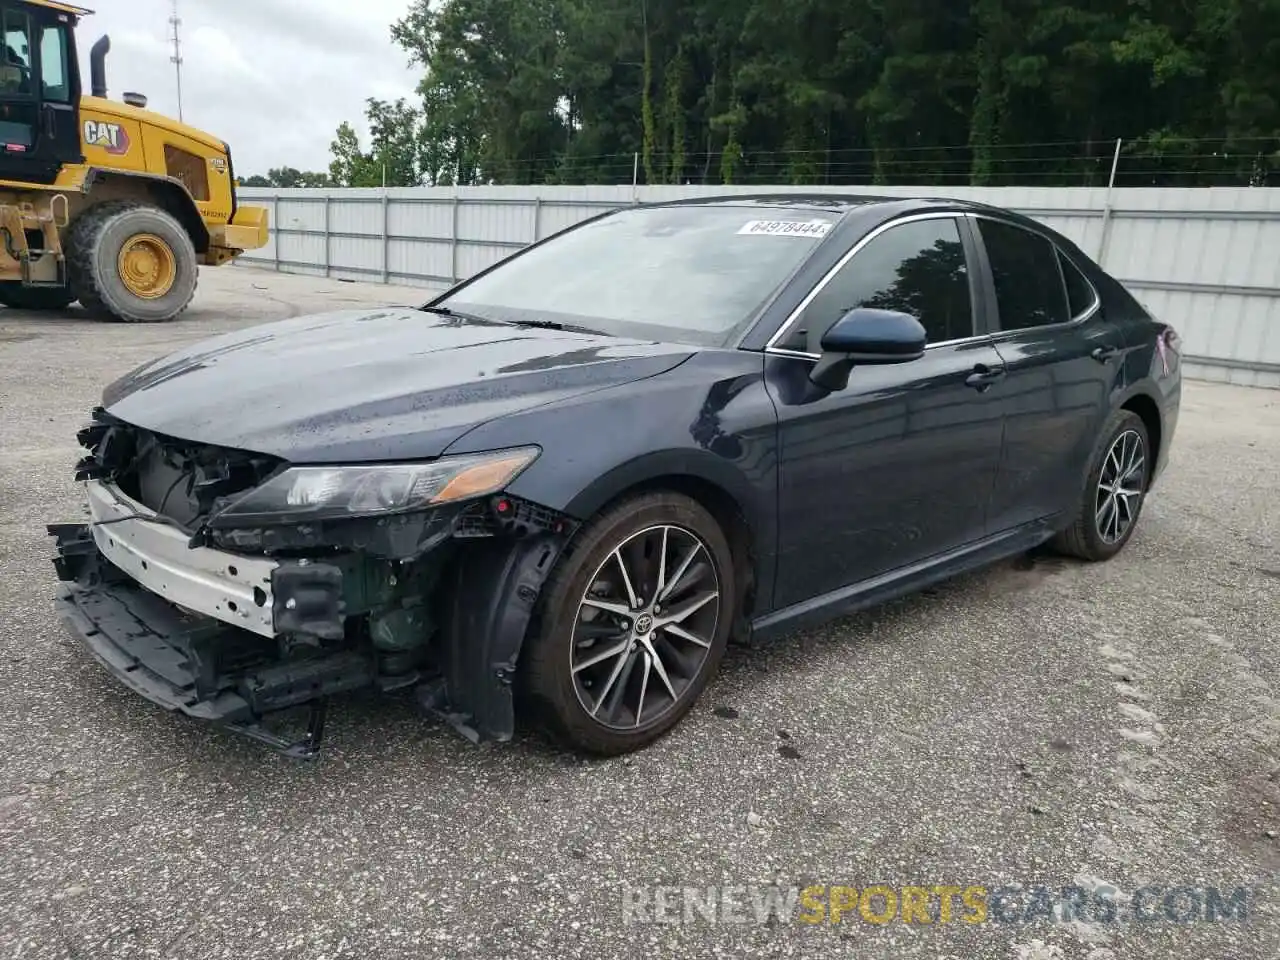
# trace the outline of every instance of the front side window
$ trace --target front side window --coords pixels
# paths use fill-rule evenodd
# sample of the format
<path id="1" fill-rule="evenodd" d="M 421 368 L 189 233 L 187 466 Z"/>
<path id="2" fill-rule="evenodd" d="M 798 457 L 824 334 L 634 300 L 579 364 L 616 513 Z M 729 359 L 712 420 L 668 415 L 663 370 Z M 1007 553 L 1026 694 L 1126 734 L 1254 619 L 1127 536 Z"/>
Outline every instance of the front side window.
<path id="1" fill-rule="evenodd" d="M 466 285 L 438 305 L 490 319 L 513 321 L 547 321 L 572 324 L 615 336 L 659 339 L 705 346 L 729 346 L 762 305 L 793 273 L 834 225 L 837 214 L 803 209 L 727 204 L 636 208 L 624 210 L 569 231 L 523 253 Z"/>
<path id="2" fill-rule="evenodd" d="M 1001 328 L 1005 330 L 1019 330 L 1067 322 L 1070 318 L 1065 286 L 1056 248 L 1047 238 L 1017 226 L 979 217 L 977 222 L 992 271 Z"/>
<path id="3" fill-rule="evenodd" d="M 40 53 L 41 57 L 41 79 L 43 98 L 47 101 L 63 103 L 70 102 L 70 86 L 67 59 L 67 38 L 65 28 L 58 26 L 46 26 L 41 29 Z"/>
<path id="4" fill-rule="evenodd" d="M 27 14 L 14 10 L 4 10 L 3 18 L 4 49 L 0 58 L 0 94 L 30 94 L 34 92 L 31 85 L 32 63 L 31 21 Z"/>
<path id="5" fill-rule="evenodd" d="M 840 268 L 803 310 L 795 327 L 777 347 L 819 355 L 822 335 L 847 312 L 860 306 L 905 312 L 917 318 L 926 329 L 928 343 L 948 342 L 975 335 L 966 256 L 955 218 L 935 218 L 900 224 L 877 236 Z"/>

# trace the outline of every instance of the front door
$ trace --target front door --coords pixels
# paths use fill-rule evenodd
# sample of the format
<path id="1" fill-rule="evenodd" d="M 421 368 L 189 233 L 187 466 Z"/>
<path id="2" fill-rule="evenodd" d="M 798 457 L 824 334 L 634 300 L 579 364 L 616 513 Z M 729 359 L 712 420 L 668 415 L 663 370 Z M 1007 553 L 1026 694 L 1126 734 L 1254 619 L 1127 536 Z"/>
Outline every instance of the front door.
<path id="1" fill-rule="evenodd" d="M 779 558 L 774 605 L 779 608 L 825 594 L 981 539 L 1002 444 L 1002 360 L 980 326 L 975 326 L 974 254 L 955 217 L 930 215 L 898 222 L 879 233 L 828 279 L 766 358 L 766 380 L 779 416 Z M 928 347 L 923 359 L 896 365 L 855 367 L 845 390 L 816 398 L 807 380 L 822 333 L 846 311 L 862 305 L 914 314 L 927 329 Z"/>
<path id="2" fill-rule="evenodd" d="M 0 50 L 0 178 L 40 183 L 53 183 L 62 164 L 82 162 L 78 116 L 79 82 L 68 14 L 45 8 L 0 4 L 0 33 L 4 42 Z"/>

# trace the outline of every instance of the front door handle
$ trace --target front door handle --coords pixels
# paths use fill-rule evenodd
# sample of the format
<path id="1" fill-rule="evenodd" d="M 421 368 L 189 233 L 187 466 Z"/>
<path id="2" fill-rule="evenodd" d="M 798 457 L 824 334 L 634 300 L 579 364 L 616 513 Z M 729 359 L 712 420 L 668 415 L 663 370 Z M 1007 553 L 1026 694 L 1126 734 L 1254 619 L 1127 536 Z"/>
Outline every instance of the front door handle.
<path id="1" fill-rule="evenodd" d="M 1092 359 L 1104 364 L 1110 361 L 1118 352 L 1116 347 L 1108 345 L 1099 346 L 1092 350 L 1090 355 Z"/>
<path id="2" fill-rule="evenodd" d="M 982 363 L 975 365 L 972 373 L 965 379 L 965 384 L 981 393 L 987 390 L 996 382 L 1002 379 L 1006 375 L 1004 366 L 992 367 Z"/>

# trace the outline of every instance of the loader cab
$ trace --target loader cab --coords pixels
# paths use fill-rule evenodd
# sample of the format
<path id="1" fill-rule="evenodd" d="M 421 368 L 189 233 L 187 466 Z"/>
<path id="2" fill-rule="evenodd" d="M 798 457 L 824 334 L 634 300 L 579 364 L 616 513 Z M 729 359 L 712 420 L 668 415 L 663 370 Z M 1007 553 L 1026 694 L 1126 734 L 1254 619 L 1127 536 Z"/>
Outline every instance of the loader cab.
<path id="1" fill-rule="evenodd" d="M 70 7 L 17 0 L 0 0 L 0 179 L 37 183 L 53 183 L 63 164 L 83 163 L 78 118 L 78 107 L 81 89 L 74 39 L 75 14 Z"/>

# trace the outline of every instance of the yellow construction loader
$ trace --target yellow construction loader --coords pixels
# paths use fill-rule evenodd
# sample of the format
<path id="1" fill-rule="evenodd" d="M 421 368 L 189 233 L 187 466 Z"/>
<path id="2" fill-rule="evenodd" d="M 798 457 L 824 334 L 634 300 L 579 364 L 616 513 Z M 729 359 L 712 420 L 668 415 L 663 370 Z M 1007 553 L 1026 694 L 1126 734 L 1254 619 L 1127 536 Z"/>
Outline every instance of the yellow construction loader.
<path id="1" fill-rule="evenodd" d="M 146 109 L 146 97 L 126 92 L 121 103 L 107 99 L 105 60 L 110 44 L 105 35 L 94 44 L 90 56 L 90 95 L 83 95 L 75 40 L 76 24 L 91 11 L 53 0 L 0 0 L 0 23 L 4 43 L 0 63 L 0 304 L 23 309 L 60 309 L 77 300 L 94 317 L 137 322 L 167 321 L 178 315 L 194 296 L 199 264 L 219 265 L 268 242 L 267 209 L 238 204 L 229 146 L 215 137 Z"/>

